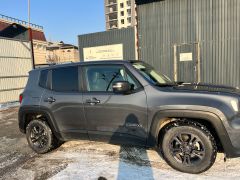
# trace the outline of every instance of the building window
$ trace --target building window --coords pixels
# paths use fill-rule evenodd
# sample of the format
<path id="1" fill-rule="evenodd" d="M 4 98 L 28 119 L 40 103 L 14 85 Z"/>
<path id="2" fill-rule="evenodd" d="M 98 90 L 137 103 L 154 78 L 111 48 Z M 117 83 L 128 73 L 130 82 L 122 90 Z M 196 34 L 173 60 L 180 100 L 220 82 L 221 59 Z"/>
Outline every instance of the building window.
<path id="1" fill-rule="evenodd" d="M 124 8 L 124 3 L 120 3 L 120 8 Z"/>
<path id="2" fill-rule="evenodd" d="M 127 3 L 128 6 L 131 6 L 131 1 L 128 0 Z"/>
<path id="3" fill-rule="evenodd" d="M 121 11 L 121 16 L 124 16 L 124 11 Z"/>
<path id="4" fill-rule="evenodd" d="M 121 24 L 124 24 L 125 23 L 124 19 L 121 19 Z"/>
<path id="5" fill-rule="evenodd" d="M 127 19 L 129 24 L 130 22 L 131 24 L 131 17 L 130 17 Z"/>
<path id="6" fill-rule="evenodd" d="M 128 16 L 131 16 L 131 9 L 127 9 Z"/>

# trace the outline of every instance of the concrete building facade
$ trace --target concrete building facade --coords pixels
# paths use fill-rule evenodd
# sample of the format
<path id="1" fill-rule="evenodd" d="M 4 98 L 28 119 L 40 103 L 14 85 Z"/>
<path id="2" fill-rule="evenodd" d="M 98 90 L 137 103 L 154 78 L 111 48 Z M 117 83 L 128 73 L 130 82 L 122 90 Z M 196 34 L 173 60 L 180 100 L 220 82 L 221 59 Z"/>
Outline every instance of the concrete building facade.
<path id="1" fill-rule="evenodd" d="M 136 9 L 135 0 L 105 0 L 105 12 L 106 26 L 106 30 L 118 29 L 125 28 L 136 25 Z"/>

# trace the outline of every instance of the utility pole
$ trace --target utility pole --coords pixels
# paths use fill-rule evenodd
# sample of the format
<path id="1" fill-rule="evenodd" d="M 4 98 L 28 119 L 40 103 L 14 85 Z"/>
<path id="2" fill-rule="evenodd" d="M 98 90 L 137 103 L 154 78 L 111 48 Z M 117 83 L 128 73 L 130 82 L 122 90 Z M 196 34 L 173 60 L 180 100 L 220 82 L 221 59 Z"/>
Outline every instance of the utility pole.
<path id="1" fill-rule="evenodd" d="M 33 42 L 32 31 L 30 21 L 30 14 L 31 16 L 30 11 L 30 7 L 31 3 L 30 5 L 30 0 L 28 0 L 28 28 L 29 36 L 29 40 L 31 47 L 31 51 L 32 59 L 33 69 L 35 69 L 35 60 L 34 55 Z"/>

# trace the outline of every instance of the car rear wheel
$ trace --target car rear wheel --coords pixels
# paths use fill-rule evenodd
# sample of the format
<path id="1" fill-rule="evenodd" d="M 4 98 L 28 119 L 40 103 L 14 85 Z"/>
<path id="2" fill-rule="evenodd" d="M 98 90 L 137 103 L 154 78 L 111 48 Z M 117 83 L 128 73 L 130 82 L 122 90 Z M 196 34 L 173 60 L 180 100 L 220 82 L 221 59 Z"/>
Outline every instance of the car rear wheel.
<path id="1" fill-rule="evenodd" d="M 27 126 L 26 131 L 26 135 L 29 146 L 37 153 L 42 154 L 46 153 L 53 149 L 55 146 L 56 148 L 57 140 L 53 134 L 49 126 L 45 121 L 39 120 L 32 120 Z"/>
<path id="2" fill-rule="evenodd" d="M 162 142 L 162 149 L 163 155 L 167 163 L 173 168 L 182 172 L 190 173 L 195 174 L 201 173 L 209 169 L 214 163 L 216 158 L 217 150 L 216 142 L 211 134 L 205 127 L 200 124 L 191 122 L 184 122 L 186 123 L 180 121 L 173 124 L 166 129 Z"/>

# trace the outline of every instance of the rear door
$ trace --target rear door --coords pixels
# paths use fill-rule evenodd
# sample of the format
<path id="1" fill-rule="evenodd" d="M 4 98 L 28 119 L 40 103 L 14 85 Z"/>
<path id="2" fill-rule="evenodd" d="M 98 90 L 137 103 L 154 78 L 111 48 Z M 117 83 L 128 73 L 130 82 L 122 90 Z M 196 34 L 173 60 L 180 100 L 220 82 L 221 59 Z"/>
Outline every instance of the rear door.
<path id="1" fill-rule="evenodd" d="M 83 102 L 83 98 L 81 90 L 81 80 L 79 75 L 80 67 L 76 66 L 67 67 L 55 68 L 49 71 L 48 89 L 46 89 L 43 95 L 41 103 L 41 108 L 45 108 L 51 113 L 54 118 L 55 123 L 58 129 L 63 136 L 67 139 L 73 139 L 84 138 L 82 139 L 88 138 L 87 133 L 86 126 L 86 122 L 84 116 Z"/>
<path id="2" fill-rule="evenodd" d="M 123 65 L 90 65 L 84 67 L 85 90 L 83 94 L 83 98 L 85 115 L 88 124 L 87 128 L 90 139 L 95 140 L 103 140 L 112 143 L 120 143 L 141 145 L 145 145 L 147 134 L 147 112 L 146 95 L 144 89 L 140 84 Z M 133 86 L 133 91 L 129 94 L 114 94 L 112 90 L 112 84 L 117 81 L 129 81 Z"/>

